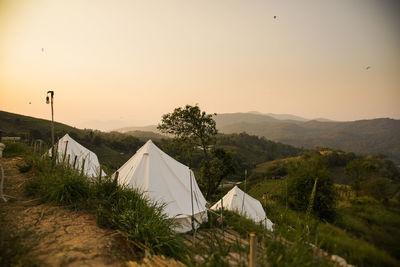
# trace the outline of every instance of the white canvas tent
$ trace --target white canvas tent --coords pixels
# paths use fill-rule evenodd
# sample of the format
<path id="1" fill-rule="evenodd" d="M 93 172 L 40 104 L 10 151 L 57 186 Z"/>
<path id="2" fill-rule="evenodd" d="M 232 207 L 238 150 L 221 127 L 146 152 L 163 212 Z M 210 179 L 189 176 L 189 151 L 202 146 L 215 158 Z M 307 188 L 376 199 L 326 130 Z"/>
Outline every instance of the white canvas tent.
<path id="1" fill-rule="evenodd" d="M 236 186 L 235 186 L 220 200 L 210 208 L 213 210 L 217 210 L 221 209 L 223 202 L 223 208 L 229 210 L 237 212 L 241 215 L 253 220 L 257 223 L 262 223 L 268 230 L 273 231 L 273 223 L 268 219 L 262 206 L 260 202 L 244 192 Z"/>
<path id="2" fill-rule="evenodd" d="M 55 146 L 57 151 L 57 163 L 67 162 L 77 170 L 81 171 L 83 162 L 84 162 L 83 170 L 83 174 L 89 177 L 99 177 L 99 173 L 101 170 L 101 176 L 106 176 L 105 172 L 101 168 L 96 154 L 84 147 L 73 139 L 67 134 L 60 139 Z M 50 149 L 49 154 L 51 157 L 52 153 L 52 149 Z"/>
<path id="3" fill-rule="evenodd" d="M 150 200 L 167 204 L 165 210 L 168 217 L 173 218 L 180 223 L 180 227 L 174 230 L 178 232 L 186 232 L 192 230 L 192 223 L 191 216 L 194 215 L 194 226 L 199 227 L 196 221 L 201 222 L 207 221 L 206 201 L 198 186 L 193 172 L 186 166 L 177 161 L 158 148 L 150 139 L 118 170 L 118 183 L 136 188 L 144 192 Z"/>

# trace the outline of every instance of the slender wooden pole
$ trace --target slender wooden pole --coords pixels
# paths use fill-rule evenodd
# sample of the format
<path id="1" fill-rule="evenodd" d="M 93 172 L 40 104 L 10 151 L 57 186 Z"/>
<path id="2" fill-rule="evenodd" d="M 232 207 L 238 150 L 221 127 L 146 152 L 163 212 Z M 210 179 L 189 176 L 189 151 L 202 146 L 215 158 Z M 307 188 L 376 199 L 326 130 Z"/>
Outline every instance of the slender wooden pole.
<path id="1" fill-rule="evenodd" d="M 55 92 L 51 91 L 51 110 L 52 120 L 51 127 L 52 147 L 54 148 L 55 143 L 54 128 L 54 114 L 53 101 L 54 93 Z"/>
<path id="2" fill-rule="evenodd" d="M 70 165 L 70 154 L 68 154 L 67 157 L 67 163 L 69 167 Z"/>
<path id="3" fill-rule="evenodd" d="M 221 212 L 220 217 L 222 232 L 224 232 L 223 217 L 223 208 L 224 210 L 223 202 L 223 198 L 221 198 Z"/>
<path id="4" fill-rule="evenodd" d="M 65 160 L 67 153 L 68 143 L 68 139 L 66 142 L 65 149 L 63 157 L 63 162 L 64 164 Z"/>
<path id="5" fill-rule="evenodd" d="M 82 160 L 82 164 L 81 168 L 82 166 L 81 171 L 81 175 L 84 175 L 84 170 L 85 162 L 85 158 L 83 158 Z"/>
<path id="6" fill-rule="evenodd" d="M 115 174 L 114 181 L 115 185 L 116 183 L 117 185 L 119 174 L 118 170 Z"/>
<path id="7" fill-rule="evenodd" d="M 257 257 L 256 253 L 257 251 L 257 238 L 255 234 L 256 233 L 250 233 L 250 244 L 249 261 L 249 267 L 256 267 Z"/>
<path id="8" fill-rule="evenodd" d="M 77 160 L 77 155 L 75 155 L 73 165 L 74 170 L 75 168 L 75 167 Z"/>
<path id="9" fill-rule="evenodd" d="M 190 180 L 190 184 L 191 196 L 191 209 L 192 207 L 191 213 L 192 211 L 191 218 L 191 223 L 192 229 L 194 232 L 195 227 L 194 226 L 194 212 L 193 197 L 192 184 L 192 180 L 191 171 L 189 167 Z"/>
<path id="10" fill-rule="evenodd" d="M 99 165 L 99 170 L 98 181 L 100 182 L 101 181 L 102 173 L 102 169 L 100 163 Z"/>
<path id="11" fill-rule="evenodd" d="M 59 142 L 57 142 L 54 146 L 53 144 L 53 149 L 52 153 L 53 159 L 53 164 L 57 163 L 58 155 L 58 150 Z"/>
<path id="12" fill-rule="evenodd" d="M 4 175 L 4 171 L 2 165 L 0 165 L 0 200 L 4 201 L 2 202 L 7 202 L 7 201 L 3 195 L 3 185 Z"/>

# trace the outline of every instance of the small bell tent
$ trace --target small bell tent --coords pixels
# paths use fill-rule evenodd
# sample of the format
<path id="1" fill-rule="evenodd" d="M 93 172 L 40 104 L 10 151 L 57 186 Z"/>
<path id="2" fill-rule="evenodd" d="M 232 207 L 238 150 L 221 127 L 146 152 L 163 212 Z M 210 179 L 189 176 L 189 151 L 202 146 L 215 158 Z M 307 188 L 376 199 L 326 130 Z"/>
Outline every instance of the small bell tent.
<path id="1" fill-rule="evenodd" d="M 223 208 L 229 210 L 237 212 L 241 215 L 253 220 L 257 223 L 262 223 L 268 230 L 273 231 L 273 223 L 268 219 L 262 206 L 260 202 L 244 192 L 239 188 L 235 186 L 220 200 L 216 204 L 211 207 L 212 210 L 217 210 L 221 209 L 223 203 Z"/>
<path id="2" fill-rule="evenodd" d="M 57 151 L 56 155 L 57 159 L 57 163 L 67 162 L 76 169 L 82 171 L 82 166 L 84 163 L 83 170 L 83 174 L 89 177 L 99 177 L 100 171 L 102 176 L 106 176 L 105 172 L 101 169 L 100 164 L 98 160 L 97 155 L 80 144 L 73 139 L 67 134 L 60 139 L 55 146 L 55 148 Z M 52 150 L 50 147 L 49 153 L 50 157 L 52 154 Z"/>
<path id="3" fill-rule="evenodd" d="M 156 202 L 162 202 L 166 204 L 165 211 L 168 216 L 175 219 L 180 225 L 175 231 L 180 232 L 186 232 L 192 230 L 192 223 L 191 216 L 194 215 L 194 226 L 199 227 L 196 221 L 201 222 L 207 221 L 206 201 L 198 186 L 193 172 L 188 167 L 172 158 L 160 149 L 149 139 L 118 171 L 118 183 L 124 185 L 139 189 L 146 194 L 149 199 Z"/>

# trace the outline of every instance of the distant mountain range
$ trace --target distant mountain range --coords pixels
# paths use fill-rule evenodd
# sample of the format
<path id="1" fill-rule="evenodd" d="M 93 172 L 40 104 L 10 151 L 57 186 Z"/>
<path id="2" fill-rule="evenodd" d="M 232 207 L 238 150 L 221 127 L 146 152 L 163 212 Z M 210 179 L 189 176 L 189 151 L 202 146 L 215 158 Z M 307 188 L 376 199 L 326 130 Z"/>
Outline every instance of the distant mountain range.
<path id="1" fill-rule="evenodd" d="M 400 120 L 384 118 L 344 122 L 332 121 L 325 119 L 320 119 L 308 120 L 294 115 L 286 114 L 262 114 L 258 112 L 249 112 L 247 113 L 231 113 L 219 114 L 214 117 L 216 121 L 218 130 L 222 133 L 235 133 L 246 132 L 246 133 L 265 137 L 268 139 L 299 147 L 310 148 L 318 146 L 367 154 L 383 154 L 400 164 Z M 156 128 L 156 124 L 143 127 L 128 127 L 116 130 L 122 132 L 135 131 L 150 131 L 159 133 Z"/>
<path id="2" fill-rule="evenodd" d="M 283 114 L 265 113 L 261 113 L 257 111 L 251 111 L 247 113 L 259 115 L 263 115 L 271 117 L 275 119 L 282 120 L 288 120 L 303 121 L 303 122 L 312 120 L 324 122 L 330 121 L 334 121 L 333 120 L 322 118 L 308 119 L 298 116 L 290 114 Z"/>

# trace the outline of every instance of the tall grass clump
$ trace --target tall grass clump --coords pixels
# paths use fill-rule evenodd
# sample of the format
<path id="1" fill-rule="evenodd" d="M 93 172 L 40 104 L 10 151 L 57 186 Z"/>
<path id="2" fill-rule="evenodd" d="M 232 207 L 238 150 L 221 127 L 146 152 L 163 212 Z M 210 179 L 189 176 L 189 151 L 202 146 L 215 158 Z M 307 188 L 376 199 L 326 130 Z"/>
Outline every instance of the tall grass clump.
<path id="1" fill-rule="evenodd" d="M 120 186 L 110 179 L 106 179 L 104 182 L 96 183 L 94 193 L 97 197 L 101 197 L 97 210 L 97 218 L 99 226 L 118 230 L 120 234 L 124 237 L 135 247 L 146 252 L 148 254 L 161 254 L 173 257 L 178 259 L 184 252 L 184 244 L 179 234 L 175 233 L 174 229 L 177 225 L 175 221 L 167 216 L 164 211 L 165 204 L 153 203 L 138 190 Z"/>
<path id="2" fill-rule="evenodd" d="M 36 159 L 33 164 L 38 172 L 38 177 L 29 181 L 25 187 L 25 191 L 28 196 L 38 196 L 44 202 L 51 202 L 56 204 L 63 205 L 73 208 L 81 208 L 86 205 L 86 203 L 89 197 L 90 189 L 90 182 L 87 177 L 83 176 L 76 170 L 61 164 L 53 166 L 49 159 Z"/>
<path id="3" fill-rule="evenodd" d="M 89 178 L 67 165 L 61 164 L 54 164 L 50 159 L 35 157 L 32 161 L 34 171 L 38 174 L 36 178 L 29 180 L 25 188 L 26 195 L 39 197 L 42 202 L 49 202 L 75 209 L 85 210 L 96 214 L 99 226 L 116 230 L 127 242 L 131 249 L 136 252 L 141 251 L 148 255 L 161 254 L 180 259 L 185 252 L 182 237 L 173 230 L 177 226 L 174 220 L 168 217 L 164 211 L 165 205 L 160 203 L 153 203 L 140 191 L 122 186 L 110 178 Z"/>
<path id="4" fill-rule="evenodd" d="M 22 143 L 18 142 L 16 142 L 4 141 L 5 147 L 3 151 L 3 157 L 8 158 L 19 156 L 31 155 L 32 153 L 32 149 L 26 145 Z"/>

